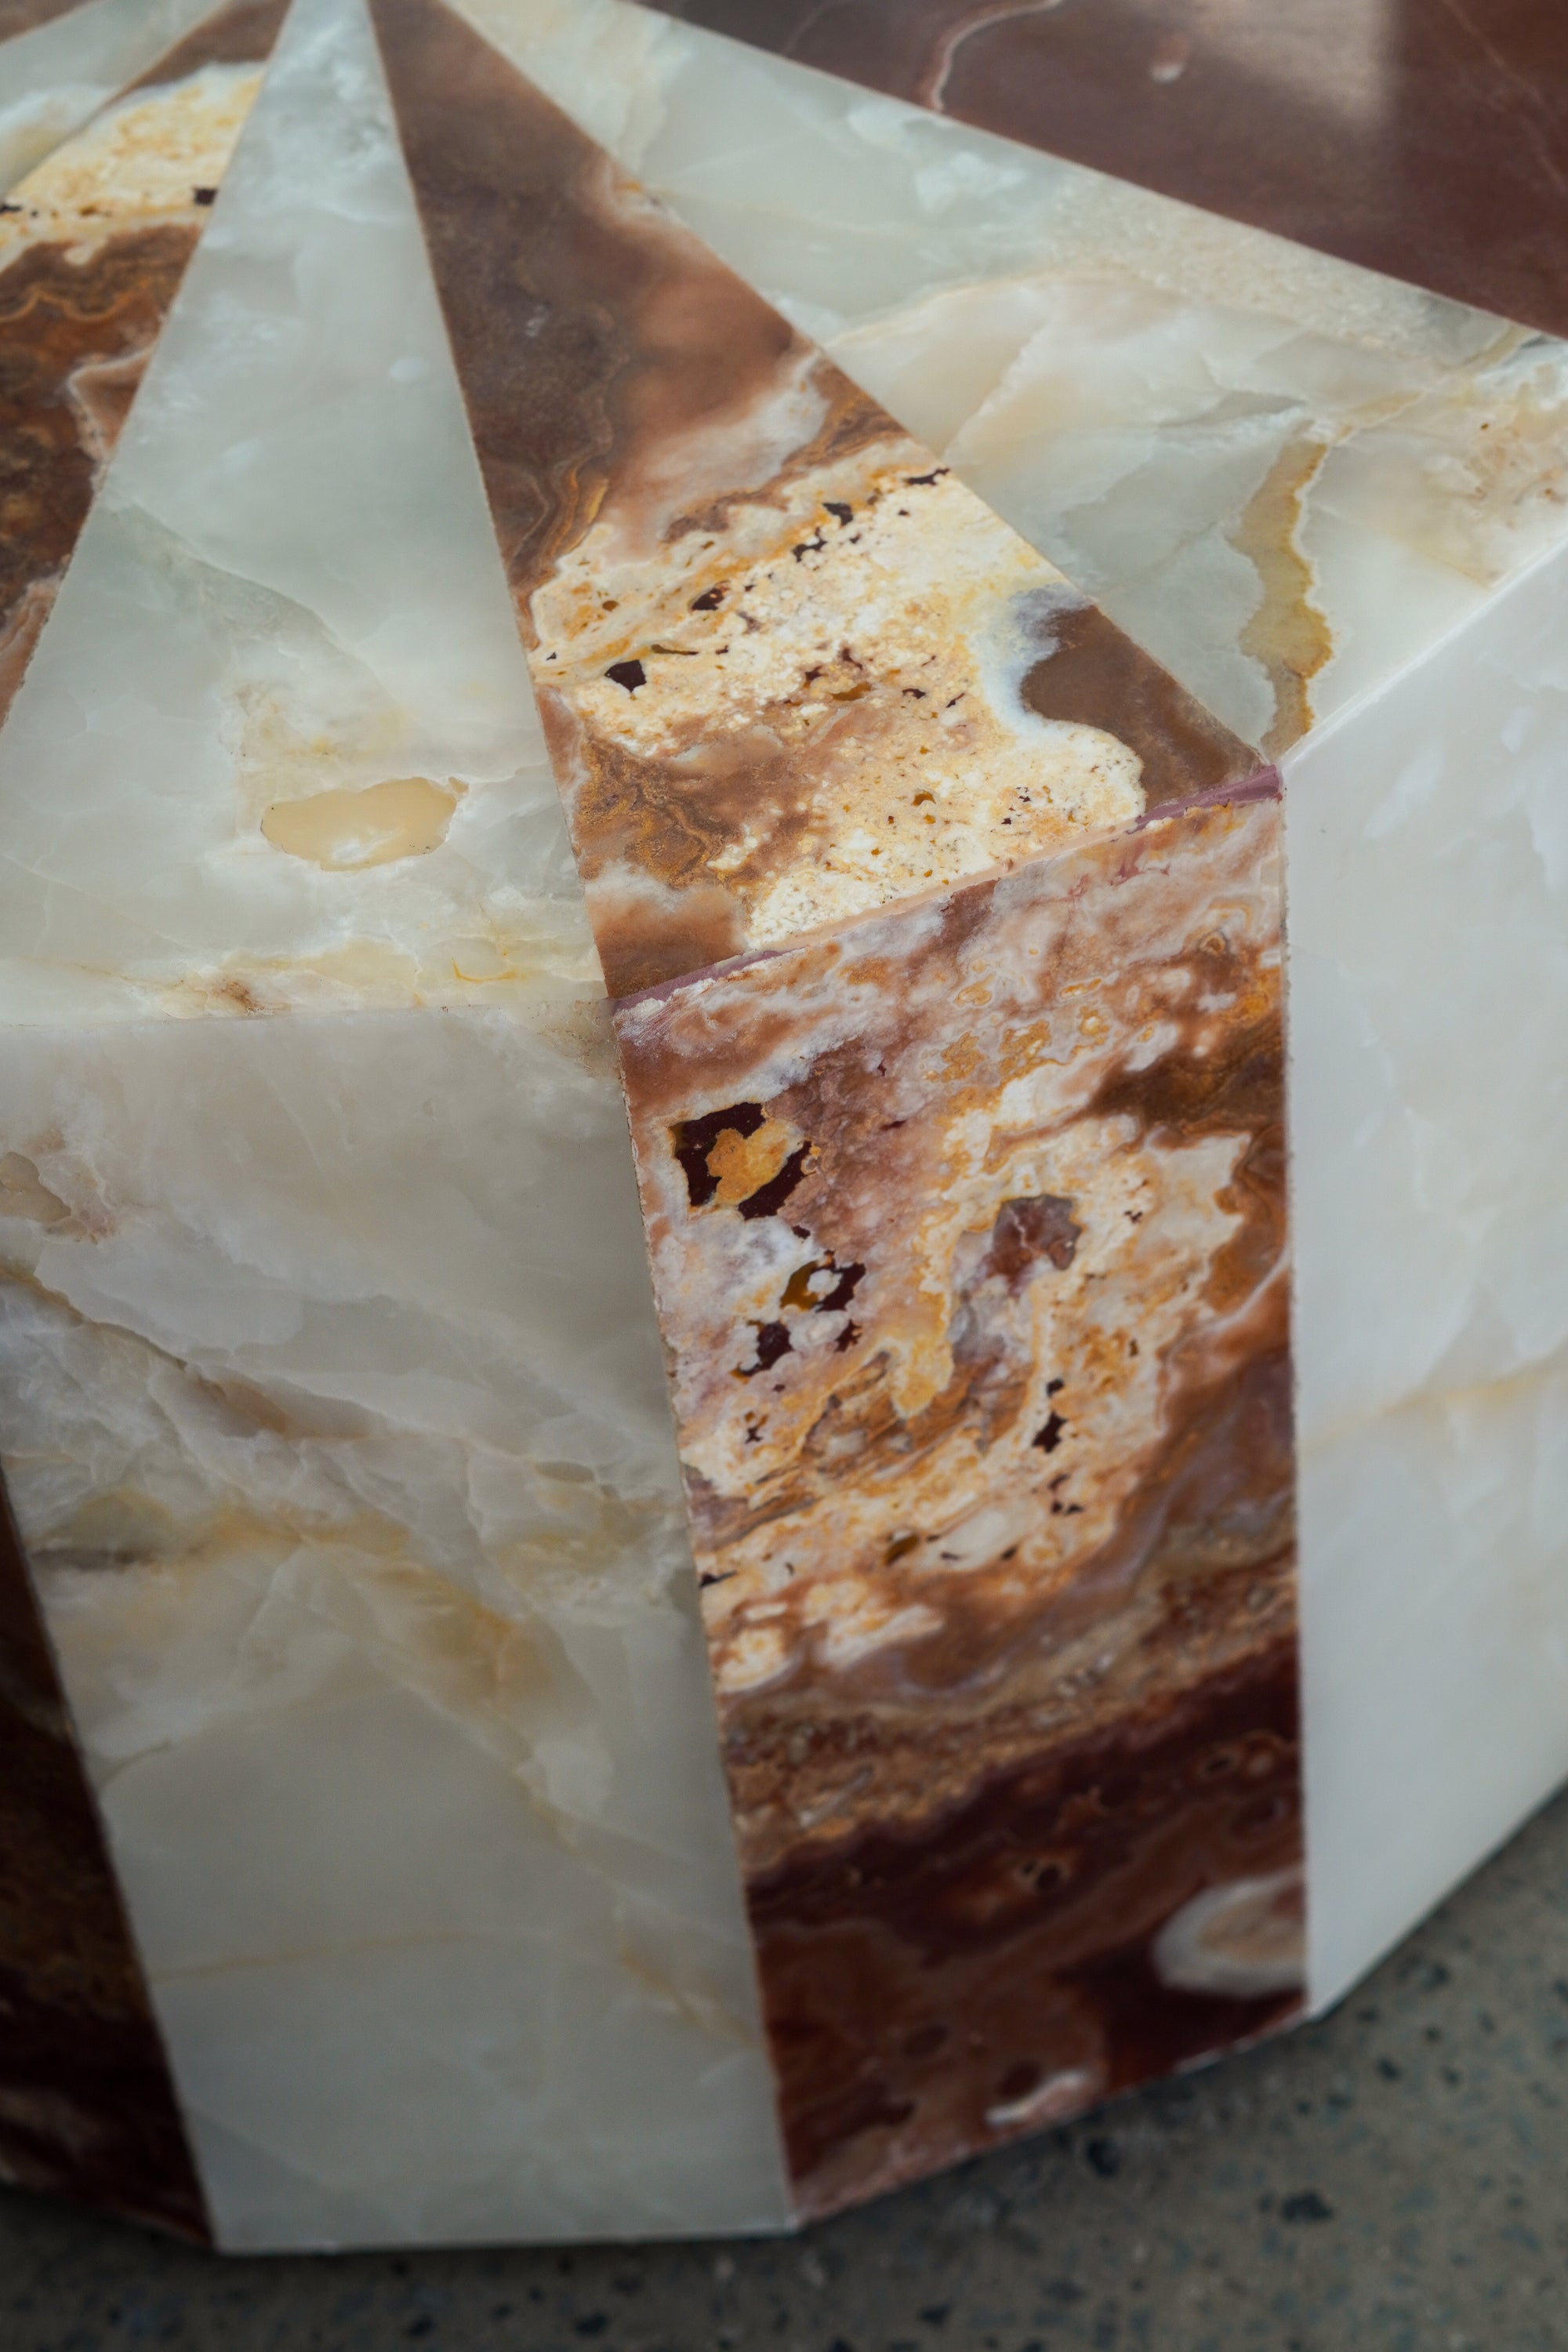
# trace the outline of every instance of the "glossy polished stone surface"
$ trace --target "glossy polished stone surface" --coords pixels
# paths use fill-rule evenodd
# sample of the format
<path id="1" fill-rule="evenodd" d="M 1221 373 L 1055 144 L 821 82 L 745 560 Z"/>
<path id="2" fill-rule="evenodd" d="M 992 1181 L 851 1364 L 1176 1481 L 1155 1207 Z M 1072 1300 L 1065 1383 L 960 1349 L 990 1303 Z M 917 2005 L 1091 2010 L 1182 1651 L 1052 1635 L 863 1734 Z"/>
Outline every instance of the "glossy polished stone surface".
<path id="1" fill-rule="evenodd" d="M 620 0 L 298 0 L 257 97 L 276 14 L 253 3 L 212 19 L 31 174 L 0 226 L 25 383 L 9 431 L 16 686 L 0 751 L 0 1452 L 218 2242 L 230 2248 L 769 2231 L 823 2215 L 1264 2034 L 1336 1996 L 1566 1769 L 1558 1452 L 1559 614 L 1568 548 L 1568 348 L 1542 332 L 932 110 L 1009 24 L 1086 25 L 1093 0 L 967 17 L 917 105 Z"/>
<path id="2" fill-rule="evenodd" d="M 1303 1675 L 1307 1717 L 1314 1998 L 1333 2000 L 1568 1773 L 1568 1517 L 1563 1429 L 1568 1404 L 1568 1290 L 1564 1241 L 1568 1108 L 1559 1074 L 1568 1005 L 1568 810 L 1562 780 L 1568 733 L 1568 556 L 1538 563 L 1382 695 L 1310 740 L 1286 763 L 1303 1569 Z"/>
<path id="3" fill-rule="evenodd" d="M 1549 0 L 651 0 L 669 13 L 1343 257 L 1561 335 L 1568 329 L 1568 18 Z"/>
<path id="4" fill-rule="evenodd" d="M 79 6 L 91 5 L 91 0 L 0 0 L 0 42 L 41 26 Z"/>
<path id="5" fill-rule="evenodd" d="M 395 100 L 611 993 L 620 995 L 710 962 L 1029 856 L 1247 777 L 1259 763 L 771 308 L 615 171 L 611 160 L 437 0 L 375 0 Z"/>
<path id="6" fill-rule="evenodd" d="M 889 916 L 620 1008 L 617 1018 L 737 1820 L 798 2201 L 816 2213 L 1079 2111 L 1124 2084 L 1268 2030 L 1298 2005 L 1303 1981 L 1295 1701 L 1295 1591 L 1279 1000 L 1279 807 L 1268 800 L 1171 818 L 898 919 Z"/>

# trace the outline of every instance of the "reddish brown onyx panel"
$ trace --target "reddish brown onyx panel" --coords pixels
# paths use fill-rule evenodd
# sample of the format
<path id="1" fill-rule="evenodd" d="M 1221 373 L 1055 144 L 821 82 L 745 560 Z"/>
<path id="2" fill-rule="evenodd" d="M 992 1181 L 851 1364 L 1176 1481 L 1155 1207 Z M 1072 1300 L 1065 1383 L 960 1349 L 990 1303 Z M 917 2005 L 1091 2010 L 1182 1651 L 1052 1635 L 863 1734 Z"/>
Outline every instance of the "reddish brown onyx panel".
<path id="1" fill-rule="evenodd" d="M 1129 2083 L 1266 2031 L 1300 2005 L 1301 1915 L 1279 989 L 1279 805 L 1268 801 L 1193 812 L 624 1004 L 616 1011 L 735 1812 L 792 2161 L 804 2210 L 822 2211 L 1079 2109 Z"/>
<path id="2" fill-rule="evenodd" d="M 649 0 L 668 13 L 1531 325 L 1568 335 L 1568 12 L 1558 0 Z"/>
<path id="3" fill-rule="evenodd" d="M 123 184 L 94 173 L 60 179 L 56 205 L 29 205 L 25 185 L 0 212 L 0 719 L 20 683 L 151 352 L 199 236 L 215 190 L 204 182 L 173 215 L 161 206 L 150 217 L 136 184 L 133 152 Z M 178 83 L 207 64 L 260 62 L 268 55 L 284 11 L 284 0 L 237 0 L 155 63 L 135 88 Z"/>
<path id="4" fill-rule="evenodd" d="M 1135 820 L 1148 805 L 1242 784 L 1259 761 L 668 214 L 438 0 L 375 0 L 374 16 L 482 467 L 612 993 L 620 994 Z"/>
<path id="5" fill-rule="evenodd" d="M 170 2078 L 94 1807 L 72 1738 L 56 1671 L 5 1501 L 0 1495 L 0 2179 L 68 2195 L 205 2240 L 207 2221 Z"/>

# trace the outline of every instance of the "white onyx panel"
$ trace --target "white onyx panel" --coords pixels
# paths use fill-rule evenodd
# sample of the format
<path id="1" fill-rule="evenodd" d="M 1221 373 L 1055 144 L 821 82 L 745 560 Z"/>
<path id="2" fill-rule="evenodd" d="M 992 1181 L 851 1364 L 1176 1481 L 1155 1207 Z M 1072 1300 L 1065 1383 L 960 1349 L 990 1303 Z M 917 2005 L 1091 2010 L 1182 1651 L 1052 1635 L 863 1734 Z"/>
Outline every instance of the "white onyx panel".
<path id="1" fill-rule="evenodd" d="M 1532 567 L 1383 691 L 1363 698 L 1286 759 L 1292 1147 L 1312 1995 L 1319 2006 L 1337 1997 L 1568 1773 L 1568 557 Z"/>

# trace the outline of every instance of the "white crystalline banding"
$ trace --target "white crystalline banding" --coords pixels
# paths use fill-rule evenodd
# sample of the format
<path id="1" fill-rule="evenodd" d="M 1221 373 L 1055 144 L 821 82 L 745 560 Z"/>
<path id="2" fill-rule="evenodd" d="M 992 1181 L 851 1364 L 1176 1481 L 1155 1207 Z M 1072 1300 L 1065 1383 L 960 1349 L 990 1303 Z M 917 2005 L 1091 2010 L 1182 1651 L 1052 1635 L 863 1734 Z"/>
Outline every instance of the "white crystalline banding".
<path id="1" fill-rule="evenodd" d="M 1568 556 L 1555 553 L 1502 589 L 1485 609 L 1379 694 L 1366 696 L 1286 761 L 1303 1630 L 1312 1999 L 1334 2000 L 1568 1773 L 1568 1513 L 1563 1433 L 1568 1404 L 1568 1221 L 1563 1185 L 1568 1131 L 1561 1069 L 1568 965 L 1563 950 L 1568 838 L 1562 784 L 1568 703 L 1562 649 Z"/>

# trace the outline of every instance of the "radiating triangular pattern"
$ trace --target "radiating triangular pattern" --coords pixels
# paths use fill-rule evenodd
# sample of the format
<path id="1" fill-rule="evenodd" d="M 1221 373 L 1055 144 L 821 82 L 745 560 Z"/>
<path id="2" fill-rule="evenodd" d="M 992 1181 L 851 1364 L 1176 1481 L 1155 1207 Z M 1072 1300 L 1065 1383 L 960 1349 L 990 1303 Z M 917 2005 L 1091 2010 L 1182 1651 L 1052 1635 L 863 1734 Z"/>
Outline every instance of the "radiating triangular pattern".
<path id="1" fill-rule="evenodd" d="M 0 723 L 17 687 L 185 266 L 206 220 L 283 16 L 283 0 L 236 0 L 155 64 L 135 89 L 17 183 L 0 223 L 0 324 L 7 356 L 0 411 L 10 521 L 0 536 Z"/>
<path id="2" fill-rule="evenodd" d="M 1560 489 L 1568 460 L 1568 349 L 1507 322 L 1115 179 L 620 0 L 461 0 L 469 17 L 676 212 L 1243 737 L 1277 753 L 1353 696 L 1385 680 L 1568 530 Z"/>
<path id="3" fill-rule="evenodd" d="M 447 414 L 449 364 L 395 149 L 382 131 L 354 132 L 376 65 L 335 62 L 314 94 L 298 62 L 244 145 L 134 409 L 0 743 L 0 884 L 5 952 L 19 986 L 45 952 L 58 985 L 96 992 L 124 1012 L 245 1003 L 384 1003 L 595 985 L 574 885 L 551 845 L 556 816 L 526 677 L 504 605 L 493 603 L 494 552 L 468 448 Z M 147 856 L 138 854 L 148 805 L 163 813 Z M 396 862 L 405 839 L 426 854 Z"/>
<path id="4" fill-rule="evenodd" d="M 518 602 L 612 994 L 1053 848 L 1247 780 L 1259 761 L 712 253 L 616 173 L 610 159 L 454 13 L 425 0 L 378 0 L 376 21 L 509 575 Z"/>
<path id="5" fill-rule="evenodd" d="M 88 4 L 20 33 L 5 47 L 0 68 L 0 197 L 17 180 L 216 8 L 220 0 L 86 0 Z"/>
<path id="6" fill-rule="evenodd" d="M 277 73 L 225 174 L 277 6 L 237 0 L 27 179 L 0 284 L 31 379 L 10 429 L 13 667 L 38 647 L 0 738 L 0 1444 L 32 1570 L 0 1570 L 9 1837 L 0 2104 L 8 2165 L 109 2202 L 245 2247 L 767 2229 L 862 2198 L 1265 2032 L 1340 1990 L 1563 1771 L 1562 1125 L 1563 346 L 953 120 L 1000 58 L 1041 55 L 1092 12 L 698 0 L 298 0 Z M 1280 850 L 1290 852 L 1293 1199 L 1286 1214 Z M 1230 38 L 1211 14 L 1153 88 L 1200 100 Z M 80 53 L 132 20 L 97 0 L 7 44 L 81 29 Z M 202 2178 L 192 2182 L 142 1984 L 164 2029 Z M 92 1820 L 86 1766 L 146 1972 L 139 1978 Z"/>

